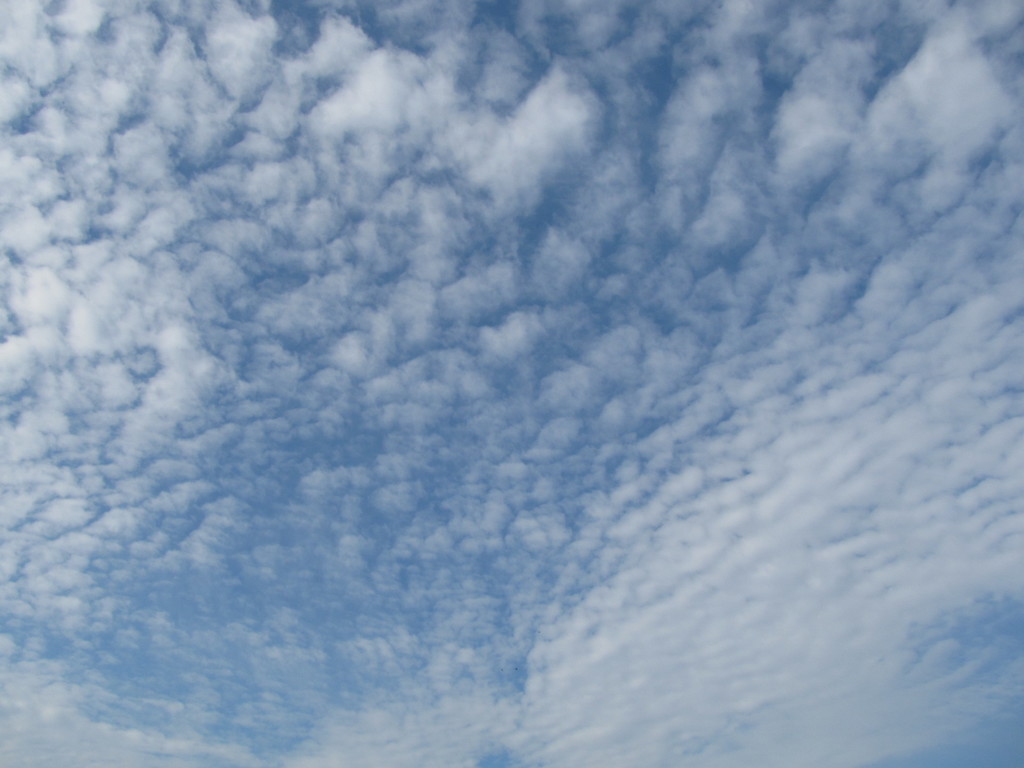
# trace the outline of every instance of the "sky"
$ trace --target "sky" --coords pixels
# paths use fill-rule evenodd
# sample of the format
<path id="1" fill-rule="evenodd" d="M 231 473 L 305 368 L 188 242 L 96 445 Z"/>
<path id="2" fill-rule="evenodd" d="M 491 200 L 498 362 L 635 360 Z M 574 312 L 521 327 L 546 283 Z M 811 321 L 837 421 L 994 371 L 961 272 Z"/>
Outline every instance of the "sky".
<path id="1" fill-rule="evenodd" d="M 1018 0 L 377 0 L 3 0 L 0 58 L 0 765 L 148 768 L 1022 768 L 1024 752 L 1024 7 Z"/>

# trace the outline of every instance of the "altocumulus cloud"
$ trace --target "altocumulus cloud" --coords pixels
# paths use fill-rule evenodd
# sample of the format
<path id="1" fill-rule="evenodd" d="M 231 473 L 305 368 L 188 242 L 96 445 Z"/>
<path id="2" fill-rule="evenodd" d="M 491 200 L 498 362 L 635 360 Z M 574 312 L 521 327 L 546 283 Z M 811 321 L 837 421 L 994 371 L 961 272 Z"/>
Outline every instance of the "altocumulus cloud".
<path id="1" fill-rule="evenodd" d="M 1020 53 L 1024 8 L 1009 0 L 882 2 L 474 2 L 470 0 L 148 1 L 9 2 L 0 34 L 0 291 L 0 761 L 9 766 L 543 768 L 646 766 L 912 767 L 955 754 L 1019 766 L 1024 683 L 1024 312 L 1024 98 Z"/>

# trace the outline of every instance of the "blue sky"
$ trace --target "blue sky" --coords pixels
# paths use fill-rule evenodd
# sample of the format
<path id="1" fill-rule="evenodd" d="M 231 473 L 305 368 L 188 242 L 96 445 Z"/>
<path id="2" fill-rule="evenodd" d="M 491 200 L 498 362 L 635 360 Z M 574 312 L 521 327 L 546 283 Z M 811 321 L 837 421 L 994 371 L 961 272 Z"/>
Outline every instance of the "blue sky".
<path id="1" fill-rule="evenodd" d="M 775 2 L 335 1 L 68 0 L 10 3 L 0 33 L 0 408 L 0 764 L 164 768 L 677 768 L 898 768 L 1024 765 L 1024 472 L 1024 226 L 1020 191 L 1024 170 L 1023 6 L 1014 0 Z"/>

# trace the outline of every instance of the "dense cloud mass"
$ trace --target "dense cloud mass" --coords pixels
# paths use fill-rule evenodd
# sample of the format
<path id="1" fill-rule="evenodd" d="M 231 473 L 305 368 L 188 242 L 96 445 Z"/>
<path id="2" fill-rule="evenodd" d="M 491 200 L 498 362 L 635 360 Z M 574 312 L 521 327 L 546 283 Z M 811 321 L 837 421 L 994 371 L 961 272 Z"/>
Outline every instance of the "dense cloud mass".
<path id="1" fill-rule="evenodd" d="M 1013 768 L 1024 760 L 1018 729 L 1024 709 L 1024 197 L 1024 5 L 1014 0 L 703 1 L 473 0 L 67 0 L 7 3 L 0 31 L 0 431 L 0 764 L 161 768 L 741 768 L 911 768 L 967 754 L 966 764 Z"/>

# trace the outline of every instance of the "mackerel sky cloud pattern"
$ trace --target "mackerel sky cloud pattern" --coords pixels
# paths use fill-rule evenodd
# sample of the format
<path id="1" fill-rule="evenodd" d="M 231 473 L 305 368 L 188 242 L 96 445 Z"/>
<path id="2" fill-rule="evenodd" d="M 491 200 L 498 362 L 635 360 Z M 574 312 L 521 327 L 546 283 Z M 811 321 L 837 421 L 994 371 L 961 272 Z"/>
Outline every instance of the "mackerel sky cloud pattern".
<path id="1" fill-rule="evenodd" d="M 1024 6 L 1013 0 L 662 1 L 276 0 L 8 1 L 0 41 L 0 765 L 201 768 L 740 768 L 908 768 L 1024 764 L 1024 195 Z"/>

